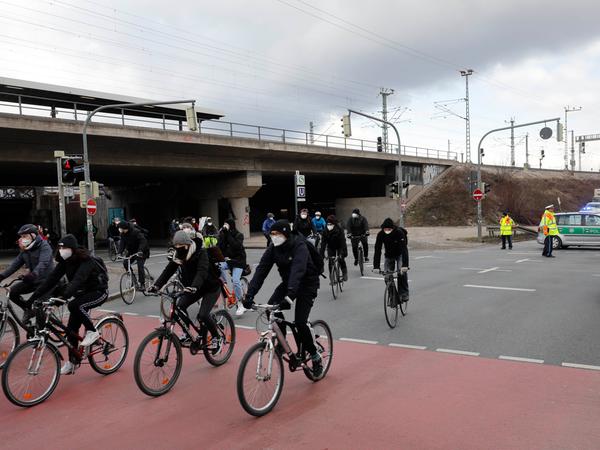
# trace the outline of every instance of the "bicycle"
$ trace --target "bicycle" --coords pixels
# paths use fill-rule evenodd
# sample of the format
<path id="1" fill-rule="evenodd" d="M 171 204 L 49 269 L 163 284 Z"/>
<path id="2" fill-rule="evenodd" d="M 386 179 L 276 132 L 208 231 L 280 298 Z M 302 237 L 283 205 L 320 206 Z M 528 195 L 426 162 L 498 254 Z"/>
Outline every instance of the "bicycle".
<path id="1" fill-rule="evenodd" d="M 145 279 L 145 286 L 140 286 L 137 280 L 137 278 L 132 267 L 131 259 L 135 257 L 142 257 L 141 253 L 135 254 L 127 257 L 117 256 L 117 260 L 123 261 L 127 261 L 126 271 L 121 275 L 119 284 L 121 297 L 124 302 L 129 305 L 133 304 L 138 290 L 141 290 L 144 296 L 147 295 L 145 291 L 154 284 L 154 279 L 145 265 L 144 267 Z"/>
<path id="2" fill-rule="evenodd" d="M 79 365 L 86 358 L 93 370 L 102 375 L 108 375 L 117 371 L 123 364 L 127 355 L 129 342 L 128 334 L 120 314 L 108 314 L 94 320 L 96 328 L 100 334 L 100 338 L 88 347 L 73 347 L 65 336 L 77 337 L 78 341 L 83 341 L 82 337 L 68 329 L 54 314 L 56 307 L 67 304 L 66 300 L 58 298 L 51 298 L 35 304 L 36 324 L 34 337 L 17 347 L 8 358 L 2 373 L 2 388 L 9 401 L 18 406 L 29 407 L 42 403 L 52 394 L 59 382 L 62 356 L 58 348 L 48 337 L 53 336 L 58 339 L 76 355 Z"/>
<path id="3" fill-rule="evenodd" d="M 221 287 L 221 291 L 223 302 L 223 308 L 229 312 L 235 308 L 239 302 L 243 301 L 246 296 L 248 289 L 249 284 L 248 279 L 244 276 L 240 277 L 240 281 L 242 288 L 242 299 L 236 299 L 235 289 L 230 289 L 227 282 L 220 277 Z M 231 273 L 231 269 L 228 271 Z"/>
<path id="4" fill-rule="evenodd" d="M 361 277 L 364 276 L 364 250 L 363 246 L 362 239 L 369 236 L 366 234 L 358 236 L 349 236 L 351 240 L 358 240 L 358 245 L 357 252 L 358 256 L 357 259 Z"/>
<path id="5" fill-rule="evenodd" d="M 117 242 L 114 237 L 109 237 L 108 240 L 108 255 L 110 260 L 114 262 L 117 261 L 118 254 L 119 254 Z"/>
<path id="6" fill-rule="evenodd" d="M 234 348 L 236 335 L 233 320 L 225 310 L 218 310 L 213 314 L 220 336 L 216 339 L 208 333 L 208 328 L 201 322 L 197 327 L 184 311 L 176 305 L 183 292 L 167 292 L 163 289 L 157 294 L 170 300 L 170 309 L 168 317 L 161 319 L 161 326 L 150 333 L 143 339 L 135 355 L 134 368 L 134 377 L 137 385 L 141 391 L 150 396 L 160 396 L 168 392 L 175 384 L 180 374 L 183 362 L 182 357 L 182 344 L 178 336 L 174 333 L 175 325 L 179 325 L 183 331 L 186 340 L 190 340 L 189 349 L 192 356 L 202 351 L 207 361 L 214 366 L 221 366 L 229 360 Z"/>
<path id="7" fill-rule="evenodd" d="M 406 315 L 408 303 L 401 300 L 396 284 L 397 278 L 402 275 L 402 271 L 373 271 L 384 276 L 385 285 L 384 298 L 384 311 L 387 324 L 392 329 L 396 327 L 398 320 L 398 312 L 401 312 L 402 316 Z"/>
<path id="8" fill-rule="evenodd" d="M 298 332 L 294 324 L 276 316 L 276 313 L 281 312 L 280 305 L 263 305 L 254 305 L 253 309 L 269 316 L 269 328 L 260 334 L 258 342 L 245 353 L 240 364 L 237 377 L 237 390 L 238 398 L 244 410 L 251 415 L 259 417 L 269 413 L 276 405 L 282 392 L 284 380 L 283 362 L 287 362 L 290 373 L 302 369 L 307 378 L 315 382 L 322 380 L 326 375 L 331 365 L 333 354 L 333 341 L 330 329 L 326 322 L 322 320 L 317 320 L 309 323 L 317 349 L 321 356 L 323 367 L 321 374 L 317 377 L 308 363 L 311 358 L 303 348 Z M 294 352 L 281 329 L 280 324 L 290 327 L 298 350 Z M 250 361 L 256 356 L 256 363 Z"/>
<path id="9" fill-rule="evenodd" d="M 329 277 L 333 298 L 335 301 L 343 290 L 343 274 L 340 265 L 339 260 L 339 256 L 337 255 L 333 257 L 329 256 Z"/>

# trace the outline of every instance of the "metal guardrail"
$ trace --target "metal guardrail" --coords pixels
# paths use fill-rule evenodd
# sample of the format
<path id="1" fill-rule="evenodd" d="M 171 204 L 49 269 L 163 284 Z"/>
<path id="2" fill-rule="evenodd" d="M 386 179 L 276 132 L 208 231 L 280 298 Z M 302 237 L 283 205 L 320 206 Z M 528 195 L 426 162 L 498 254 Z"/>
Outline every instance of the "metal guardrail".
<path id="1" fill-rule="evenodd" d="M 204 134 L 253 139 L 261 141 L 320 146 L 331 148 L 339 148 L 352 150 L 378 152 L 378 146 L 376 141 L 365 140 L 332 135 L 319 135 L 308 132 L 216 120 L 204 120 L 199 123 L 199 133 Z M 21 115 L 48 117 L 79 121 L 83 122 L 87 115 L 88 111 L 95 109 L 97 104 L 82 102 L 74 102 L 71 108 L 48 106 L 40 106 L 40 101 L 46 103 L 54 101 L 64 104 L 65 100 L 2 92 L 6 96 L 14 96 L 15 102 L 0 102 L 0 112 L 14 113 Z M 96 122 L 127 126 L 144 126 L 172 131 L 183 131 L 186 127 L 184 121 L 175 116 L 164 113 L 155 113 L 156 117 L 141 117 L 133 110 L 122 108 L 120 114 L 108 113 L 98 114 L 94 117 Z M 458 152 L 402 145 L 402 155 L 451 160 L 458 160 Z M 388 145 L 386 153 L 397 154 L 398 145 Z M 153 112 L 145 109 L 143 114 L 152 116 Z"/>

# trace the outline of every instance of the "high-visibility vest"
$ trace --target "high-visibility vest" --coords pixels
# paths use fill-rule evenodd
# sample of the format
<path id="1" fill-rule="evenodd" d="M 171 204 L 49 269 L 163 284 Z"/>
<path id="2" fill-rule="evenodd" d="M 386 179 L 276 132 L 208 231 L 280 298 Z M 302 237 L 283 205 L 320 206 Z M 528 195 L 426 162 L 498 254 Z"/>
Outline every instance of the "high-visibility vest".
<path id="1" fill-rule="evenodd" d="M 541 220 L 540 225 L 542 228 L 544 235 L 549 236 L 547 235 L 553 236 L 558 235 L 558 229 L 555 216 L 551 211 L 545 210 Z"/>
<path id="2" fill-rule="evenodd" d="M 509 215 L 505 215 L 500 221 L 500 231 L 501 235 L 512 235 L 513 233 L 513 228 L 515 224 L 512 218 Z"/>

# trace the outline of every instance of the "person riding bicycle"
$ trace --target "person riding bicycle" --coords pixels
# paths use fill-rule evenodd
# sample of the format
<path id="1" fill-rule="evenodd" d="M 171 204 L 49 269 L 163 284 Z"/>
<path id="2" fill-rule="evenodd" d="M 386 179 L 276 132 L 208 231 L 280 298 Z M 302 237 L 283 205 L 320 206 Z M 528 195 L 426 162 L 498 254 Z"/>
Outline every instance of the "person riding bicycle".
<path id="1" fill-rule="evenodd" d="M 121 221 L 119 217 L 114 217 L 111 223 L 108 228 L 107 232 L 109 239 L 111 239 L 117 244 L 117 248 L 118 248 L 118 244 L 120 240 L 120 232 L 118 226 Z"/>
<path id="2" fill-rule="evenodd" d="M 266 249 L 256 269 L 255 274 L 250 283 L 244 305 L 249 310 L 254 304 L 253 298 L 260 290 L 272 267 L 276 265 L 282 280 L 267 303 L 274 305 L 280 305 L 281 309 L 290 309 L 290 305 L 286 299 L 295 300 L 295 325 L 297 329 L 305 350 L 311 355 L 313 372 L 318 378 L 323 370 L 321 357 L 317 350 L 308 324 L 309 316 L 320 286 L 319 279 L 319 270 L 313 262 L 304 236 L 296 232 L 292 233 L 288 220 L 278 220 L 271 228 L 271 234 L 272 244 Z"/>
<path id="3" fill-rule="evenodd" d="M 309 216 L 308 209 L 302 209 L 299 214 L 296 218 L 294 222 L 293 227 L 294 232 L 301 233 L 306 239 L 312 234 L 316 234 L 316 231 L 311 220 Z"/>
<path id="4" fill-rule="evenodd" d="M 407 244 L 407 230 L 401 227 L 395 226 L 391 218 L 386 218 L 382 224 L 381 229 L 376 238 L 374 260 L 374 270 L 379 270 L 382 250 L 383 246 L 385 251 L 384 256 L 384 267 L 386 272 L 397 270 L 401 271 L 398 277 L 398 292 L 403 303 L 409 301 L 409 292 L 407 272 L 409 268 L 409 256 Z"/>
<path id="5" fill-rule="evenodd" d="M 362 244 L 364 255 L 364 261 L 368 263 L 368 243 L 369 227 L 367 219 L 359 213 L 361 211 L 357 208 L 353 210 L 352 214 L 347 223 L 347 232 L 351 240 L 353 256 L 354 256 L 354 265 L 358 266 L 358 246 L 359 240 Z"/>
<path id="6" fill-rule="evenodd" d="M 119 254 L 121 255 L 127 250 L 127 257 L 131 257 L 130 264 L 137 263 L 138 269 L 138 279 L 141 289 L 143 290 L 145 286 L 145 274 L 144 267 L 145 259 L 149 257 L 149 246 L 145 234 L 136 226 L 126 221 L 121 221 L 118 226 L 121 234 L 119 249 Z M 123 266 L 127 271 L 127 261 L 123 261 Z"/>
<path id="7" fill-rule="evenodd" d="M 243 242 L 244 238 L 243 234 L 237 230 L 233 219 L 227 219 L 224 224 L 219 235 L 218 245 L 226 261 L 220 264 L 223 282 L 227 282 L 227 272 L 230 271 L 234 288 L 234 291 L 238 304 L 236 315 L 239 316 L 243 315 L 246 310 L 242 304 L 243 296 L 243 290 L 241 282 L 241 278 L 246 265 L 246 253 Z"/>
<path id="8" fill-rule="evenodd" d="M 217 326 L 210 313 L 221 293 L 221 285 L 219 279 L 220 273 L 217 267 L 210 263 L 207 250 L 202 247 L 202 241 L 197 238 L 192 238 L 185 229 L 176 232 L 173 238 L 173 245 L 175 249 L 175 254 L 156 281 L 150 288 L 148 292 L 158 292 L 180 268 L 180 280 L 184 287 L 184 293 L 178 300 L 176 305 L 186 313 L 190 305 L 202 299 L 200 309 L 197 315 L 198 320 L 204 323 L 215 340 L 219 337 Z M 189 225 L 195 231 L 192 224 L 182 224 Z"/>
<path id="9" fill-rule="evenodd" d="M 263 222 L 262 227 L 262 231 L 267 241 L 267 245 L 268 247 L 271 243 L 270 234 L 270 230 L 273 224 L 276 222 L 274 218 L 274 214 L 272 213 L 268 213 L 266 218 Z"/>
<path id="10" fill-rule="evenodd" d="M 24 300 L 22 295 L 34 292 L 47 277 L 51 273 L 54 268 L 52 249 L 48 242 L 42 239 L 38 233 L 38 227 L 32 224 L 25 224 L 18 231 L 19 238 L 18 243 L 20 249 L 20 253 L 13 261 L 0 275 L 0 281 L 4 280 L 19 270 L 22 266 L 26 266 L 29 272 L 21 277 L 21 281 L 13 285 L 10 290 L 9 299 L 24 310 L 23 322 L 27 322 L 31 316 L 31 309 L 32 299 Z"/>
<path id="11" fill-rule="evenodd" d="M 68 283 L 60 292 L 59 297 L 65 299 L 74 298 L 68 303 L 69 315 L 67 327 L 73 334 L 66 337 L 75 350 L 79 344 L 78 336 L 81 325 L 85 326 L 86 334 L 80 345 L 84 347 L 91 345 L 99 339 L 100 335 L 93 323 L 89 314 L 90 310 L 103 304 L 108 296 L 108 275 L 102 259 L 91 256 L 87 249 L 80 247 L 74 235 L 68 233 L 59 241 L 58 250 L 56 257 L 57 265 L 49 276 L 36 290 L 30 299 L 34 301 L 48 295 L 50 291 L 59 284 L 62 277 L 66 276 Z M 61 369 L 61 374 L 72 374 L 80 360 L 79 356 L 73 352 L 69 351 L 69 359 Z"/>
<path id="12" fill-rule="evenodd" d="M 320 234 L 323 233 L 326 227 L 327 223 L 325 219 L 323 219 L 323 218 L 320 211 L 316 211 L 312 221 L 313 226 L 316 232 Z"/>
<path id="13" fill-rule="evenodd" d="M 325 231 L 323 232 L 321 244 L 320 248 L 321 256 L 324 257 L 326 248 L 330 258 L 337 256 L 339 257 L 339 262 L 343 275 L 343 281 L 348 281 L 348 272 L 345 259 L 348 255 L 345 233 L 342 228 L 341 228 L 337 219 L 334 215 L 328 216 Z M 329 263 L 329 270 L 331 273 L 331 260 Z"/>
<path id="14" fill-rule="evenodd" d="M 202 228 L 201 232 L 204 239 L 204 247 L 209 248 L 214 247 L 218 245 L 218 240 L 219 232 L 216 226 L 215 226 L 211 217 L 207 217 L 204 225 Z"/>

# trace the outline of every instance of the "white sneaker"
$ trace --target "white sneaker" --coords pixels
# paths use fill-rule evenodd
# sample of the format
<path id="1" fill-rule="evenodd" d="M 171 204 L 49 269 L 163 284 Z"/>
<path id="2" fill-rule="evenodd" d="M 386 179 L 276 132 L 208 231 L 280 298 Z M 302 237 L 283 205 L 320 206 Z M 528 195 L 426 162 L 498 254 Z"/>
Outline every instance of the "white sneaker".
<path id="1" fill-rule="evenodd" d="M 242 303 L 238 303 L 237 309 L 236 312 L 236 316 L 242 316 L 247 310 L 243 305 Z"/>
<path id="2" fill-rule="evenodd" d="M 69 361 L 68 361 L 66 362 L 65 362 L 60 371 L 61 375 L 65 375 L 72 374 L 75 372 L 75 365 Z"/>
<path id="3" fill-rule="evenodd" d="M 100 337 L 100 333 L 97 331 L 87 331 L 85 336 L 82 342 L 81 341 L 81 346 L 86 347 L 90 346 L 92 344 L 97 341 Z"/>

